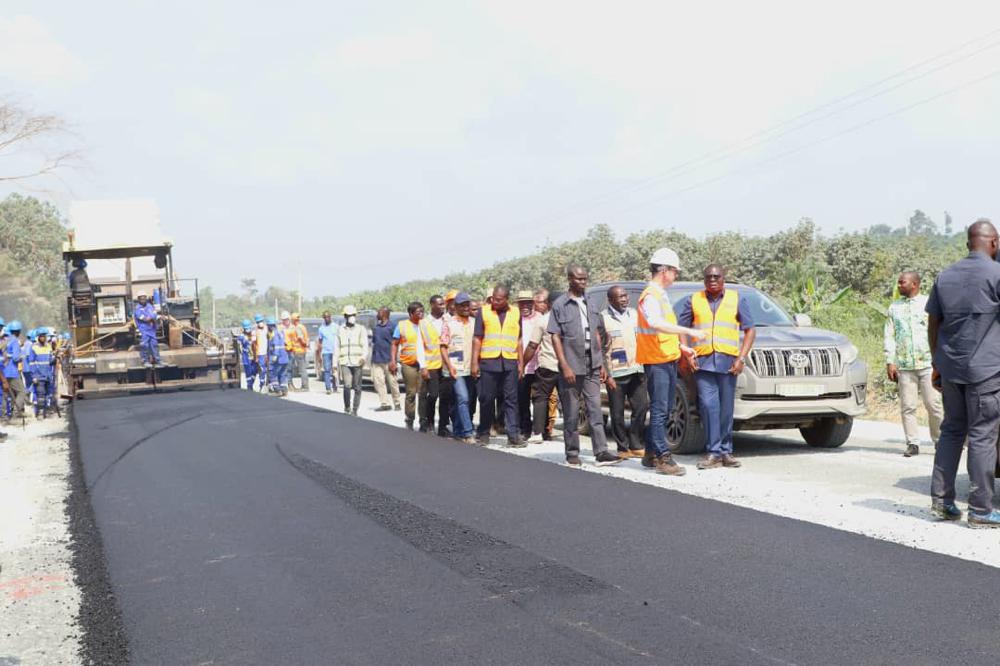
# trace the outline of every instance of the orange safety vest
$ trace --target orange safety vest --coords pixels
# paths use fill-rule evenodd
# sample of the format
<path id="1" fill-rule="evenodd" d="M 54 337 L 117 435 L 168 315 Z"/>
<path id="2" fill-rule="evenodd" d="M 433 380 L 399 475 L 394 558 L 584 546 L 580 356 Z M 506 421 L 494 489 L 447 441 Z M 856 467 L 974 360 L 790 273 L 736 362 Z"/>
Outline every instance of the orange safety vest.
<path id="1" fill-rule="evenodd" d="M 641 364 L 652 365 L 676 361 L 680 356 L 680 347 L 679 336 L 675 334 L 665 334 L 652 327 L 646 317 L 642 305 L 647 297 L 654 298 L 658 301 L 665 320 L 671 324 L 677 324 L 677 319 L 665 290 L 654 284 L 649 284 L 640 295 L 638 311 L 638 325 L 636 329 L 636 361 Z"/>
<path id="2" fill-rule="evenodd" d="M 693 328 L 710 331 L 710 337 L 697 343 L 695 350 L 697 356 L 707 356 L 714 352 L 735 356 L 739 355 L 740 328 L 738 318 L 738 308 L 739 296 L 735 290 L 727 288 L 714 314 L 704 291 L 694 293 L 691 298 L 691 304 L 693 316 Z"/>
<path id="3" fill-rule="evenodd" d="M 414 366 L 418 364 L 417 349 L 418 332 L 416 327 L 411 320 L 407 319 L 399 322 L 400 339 L 399 344 L 400 361 L 406 365 Z"/>
<path id="4" fill-rule="evenodd" d="M 294 353 L 305 353 L 308 349 L 308 332 L 305 325 L 300 323 L 290 325 L 286 331 L 286 347 Z"/>
<path id="5" fill-rule="evenodd" d="M 499 317 L 490 305 L 484 305 L 481 310 L 484 326 L 484 331 L 480 356 L 483 360 L 497 358 L 502 355 L 504 359 L 514 360 L 518 359 L 518 341 L 520 330 L 520 311 L 509 307 L 502 326 Z"/>

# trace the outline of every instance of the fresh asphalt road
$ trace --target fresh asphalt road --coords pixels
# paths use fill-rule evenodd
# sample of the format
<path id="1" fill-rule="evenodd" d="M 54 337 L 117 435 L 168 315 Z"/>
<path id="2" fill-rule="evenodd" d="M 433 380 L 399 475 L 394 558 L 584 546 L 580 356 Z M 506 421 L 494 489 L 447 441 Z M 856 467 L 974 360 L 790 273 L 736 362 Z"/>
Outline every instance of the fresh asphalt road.
<path id="1" fill-rule="evenodd" d="M 74 408 L 82 464 L 134 664 L 644 663 L 755 664 L 883 664 L 1000 663 L 1000 570 L 658 488 L 455 443 L 244 391 L 221 391 L 157 395 L 78 402 Z"/>

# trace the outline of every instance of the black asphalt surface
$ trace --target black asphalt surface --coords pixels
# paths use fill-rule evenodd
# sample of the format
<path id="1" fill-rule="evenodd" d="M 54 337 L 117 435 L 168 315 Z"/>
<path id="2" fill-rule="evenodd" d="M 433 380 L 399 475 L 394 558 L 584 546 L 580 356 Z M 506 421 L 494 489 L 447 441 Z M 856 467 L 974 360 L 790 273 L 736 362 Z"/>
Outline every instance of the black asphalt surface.
<path id="1" fill-rule="evenodd" d="M 133 664 L 541 664 L 656 663 L 689 664 L 1000 664 L 1000 572 L 985 566 L 656 488 L 468 446 L 285 401 L 231 390 L 83 401 L 73 407 L 83 471 Z"/>

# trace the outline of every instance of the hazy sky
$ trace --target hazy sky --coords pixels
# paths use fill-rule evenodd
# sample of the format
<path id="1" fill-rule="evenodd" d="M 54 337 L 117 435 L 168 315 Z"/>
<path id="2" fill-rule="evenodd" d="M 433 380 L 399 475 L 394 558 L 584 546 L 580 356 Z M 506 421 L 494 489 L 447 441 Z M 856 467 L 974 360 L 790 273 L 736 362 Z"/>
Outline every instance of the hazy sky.
<path id="1" fill-rule="evenodd" d="M 240 276 L 294 288 L 300 265 L 306 295 L 338 293 L 491 264 L 544 244 L 577 238 L 594 223 L 607 222 L 619 233 L 672 227 L 699 235 L 729 229 L 769 234 L 811 215 L 825 231 L 903 223 L 915 207 L 941 221 L 945 209 L 962 225 L 983 214 L 999 218 L 1000 74 L 944 95 L 1000 69 L 1000 4 L 993 2 L 733 2 L 729 3 L 496 1 L 478 2 L 93 2 L 0 0 L 0 96 L 69 119 L 85 144 L 89 167 L 67 176 L 71 191 L 50 195 L 62 207 L 71 199 L 155 197 L 180 270 L 226 290 L 236 290 Z M 969 42 L 975 42 L 875 87 L 867 86 Z M 864 88 L 864 92 L 792 123 L 785 121 Z M 902 114 L 895 111 L 943 94 Z"/>

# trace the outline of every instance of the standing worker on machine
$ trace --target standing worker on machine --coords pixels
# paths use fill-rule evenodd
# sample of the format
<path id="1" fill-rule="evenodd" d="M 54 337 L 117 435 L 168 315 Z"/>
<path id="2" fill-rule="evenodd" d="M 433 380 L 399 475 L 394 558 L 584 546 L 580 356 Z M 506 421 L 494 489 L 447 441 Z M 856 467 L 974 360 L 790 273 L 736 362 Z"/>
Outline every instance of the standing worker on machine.
<path id="1" fill-rule="evenodd" d="M 155 367 L 160 368 L 164 367 L 160 359 L 157 336 L 157 320 L 159 316 L 152 303 L 148 302 L 148 295 L 140 292 L 137 297 L 138 303 L 133 312 L 135 323 L 140 335 L 140 353 L 142 357 L 144 367 L 149 368 Z"/>

